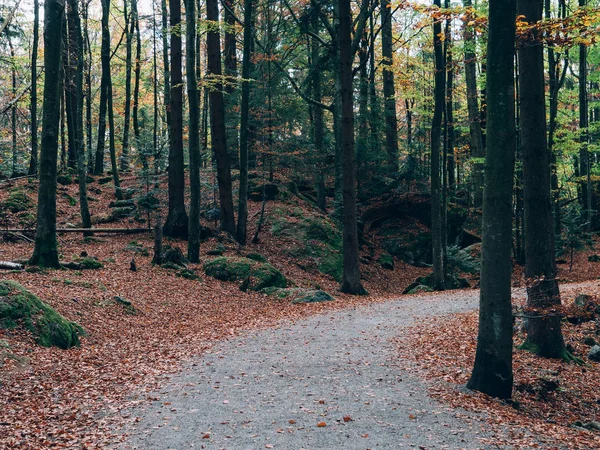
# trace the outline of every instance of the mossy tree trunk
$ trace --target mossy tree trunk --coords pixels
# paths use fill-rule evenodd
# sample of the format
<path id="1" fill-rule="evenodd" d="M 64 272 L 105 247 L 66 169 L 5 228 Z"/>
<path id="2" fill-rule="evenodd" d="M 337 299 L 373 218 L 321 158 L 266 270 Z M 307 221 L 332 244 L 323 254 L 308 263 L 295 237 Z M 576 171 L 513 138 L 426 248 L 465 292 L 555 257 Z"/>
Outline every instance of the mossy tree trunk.
<path id="1" fill-rule="evenodd" d="M 565 347 L 561 329 L 561 317 L 549 311 L 561 304 L 556 274 L 554 254 L 554 237 L 550 185 L 550 162 L 544 130 L 546 125 L 544 67 L 543 48 L 540 44 L 542 35 L 534 29 L 527 37 L 520 39 L 518 52 L 520 87 L 519 91 L 520 117 L 520 131 L 523 162 L 524 202 L 525 270 L 527 285 L 527 306 L 536 310 L 528 314 L 527 339 L 525 346 L 541 356 L 559 358 L 565 355 Z M 528 23 L 536 23 L 542 19 L 543 0 L 518 0 L 518 14 L 523 16 Z"/>
<path id="2" fill-rule="evenodd" d="M 507 398 L 511 397 L 513 380 L 512 365 L 512 318 L 511 295 L 512 193 L 516 142 L 514 92 L 514 63 L 516 16 L 516 0 L 489 0 L 489 33 L 487 49 L 487 78 L 488 132 L 483 209 L 483 226 L 479 329 L 474 367 L 467 386 L 494 397 Z"/>
<path id="3" fill-rule="evenodd" d="M 42 138 L 41 143 L 36 233 L 34 251 L 29 263 L 45 267 L 59 268 L 58 248 L 56 233 L 56 202 L 58 143 L 60 108 L 60 74 L 62 43 L 62 31 L 64 23 L 64 0 L 46 0 L 44 8 L 44 65 L 45 73 L 43 115 Z"/>

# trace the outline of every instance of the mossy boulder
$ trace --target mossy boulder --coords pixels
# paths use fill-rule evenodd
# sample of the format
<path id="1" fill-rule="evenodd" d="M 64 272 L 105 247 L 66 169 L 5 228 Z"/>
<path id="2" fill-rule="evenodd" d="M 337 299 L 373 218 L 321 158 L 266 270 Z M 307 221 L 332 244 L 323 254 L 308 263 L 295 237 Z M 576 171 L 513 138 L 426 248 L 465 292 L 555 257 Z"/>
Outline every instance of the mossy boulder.
<path id="1" fill-rule="evenodd" d="M 72 178 L 69 174 L 61 174 L 57 176 L 57 183 L 63 185 L 69 185 L 73 183 L 73 179 Z"/>
<path id="2" fill-rule="evenodd" d="M 178 266 L 185 267 L 189 263 L 188 259 L 184 256 L 183 251 L 178 247 L 166 245 L 163 252 L 163 263 L 170 263 Z"/>
<path id="3" fill-rule="evenodd" d="M 103 264 L 95 258 L 86 256 L 86 257 L 77 258 L 70 262 L 61 262 L 61 264 L 64 268 L 76 270 L 95 270 L 103 268 Z"/>
<path id="4" fill-rule="evenodd" d="M 207 275 L 222 281 L 236 281 L 241 282 L 240 289 L 246 291 L 246 290 L 259 291 L 265 288 L 272 287 L 279 287 L 283 288 L 287 286 L 287 281 L 281 272 L 271 265 L 267 263 L 263 263 L 246 258 L 234 257 L 218 257 L 204 262 L 204 270 Z"/>
<path id="5" fill-rule="evenodd" d="M 13 328 L 20 326 L 32 332 L 38 344 L 47 347 L 54 346 L 64 349 L 80 345 L 79 337 L 85 333 L 79 325 L 67 320 L 48 305 L 18 283 L 7 280 L 0 282 L 0 328 Z"/>
<path id="6" fill-rule="evenodd" d="M 249 259 L 260 262 L 267 262 L 267 258 L 262 255 L 258 253 L 250 253 L 245 256 Z"/>
<path id="7" fill-rule="evenodd" d="M 433 272 L 427 275 L 419 277 L 403 291 L 403 294 L 413 294 L 419 292 L 433 292 L 434 281 Z M 470 287 L 469 281 L 456 275 L 450 275 L 446 281 L 446 289 L 461 289 Z"/>
<path id="8" fill-rule="evenodd" d="M 389 270 L 394 270 L 394 260 L 392 256 L 390 254 L 386 253 L 382 253 L 378 258 L 378 262 L 382 268 Z"/>
<path id="9" fill-rule="evenodd" d="M 20 190 L 15 190 L 10 193 L 8 197 L 0 206 L 0 210 L 3 209 L 8 210 L 13 213 L 17 213 L 19 212 L 26 211 L 31 208 L 33 203 L 31 199 L 24 191 Z"/>
<path id="10" fill-rule="evenodd" d="M 132 241 L 125 247 L 125 251 L 129 251 L 133 252 L 142 256 L 149 256 L 149 253 L 145 246 L 136 241 Z"/>
<path id="11" fill-rule="evenodd" d="M 327 301 L 333 301 L 334 299 L 331 295 L 324 291 L 317 289 L 295 288 L 283 288 L 271 287 L 261 290 L 261 292 L 269 296 L 273 296 L 279 298 L 283 298 L 291 300 L 291 303 L 295 304 L 306 303 L 315 303 Z"/>
<path id="12" fill-rule="evenodd" d="M 212 249 L 207 252 L 207 255 L 214 256 L 222 256 L 225 252 L 226 251 L 226 247 L 224 245 L 219 243 Z"/>

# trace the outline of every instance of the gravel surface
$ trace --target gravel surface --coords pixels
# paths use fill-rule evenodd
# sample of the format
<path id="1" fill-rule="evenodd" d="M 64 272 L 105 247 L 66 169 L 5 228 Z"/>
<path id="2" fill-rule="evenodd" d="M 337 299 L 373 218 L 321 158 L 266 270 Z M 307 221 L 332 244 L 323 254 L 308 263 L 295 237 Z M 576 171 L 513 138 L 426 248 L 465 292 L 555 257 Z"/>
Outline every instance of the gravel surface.
<path id="1" fill-rule="evenodd" d="M 159 400 L 130 412 L 140 420 L 127 431 L 130 435 L 122 447 L 144 449 L 184 449 L 188 448 L 227 449 L 346 449 L 401 448 L 432 449 L 485 448 L 478 438 L 489 437 L 474 414 L 452 409 L 431 399 L 423 383 L 403 370 L 403 362 L 397 358 L 397 345 L 390 341 L 402 333 L 402 328 L 414 324 L 421 317 L 468 311 L 477 308 L 478 291 L 456 291 L 420 297 L 410 296 L 397 300 L 315 316 L 295 323 L 283 323 L 277 328 L 252 333 L 244 337 L 222 343 L 174 376 L 161 392 L 152 395 Z"/>

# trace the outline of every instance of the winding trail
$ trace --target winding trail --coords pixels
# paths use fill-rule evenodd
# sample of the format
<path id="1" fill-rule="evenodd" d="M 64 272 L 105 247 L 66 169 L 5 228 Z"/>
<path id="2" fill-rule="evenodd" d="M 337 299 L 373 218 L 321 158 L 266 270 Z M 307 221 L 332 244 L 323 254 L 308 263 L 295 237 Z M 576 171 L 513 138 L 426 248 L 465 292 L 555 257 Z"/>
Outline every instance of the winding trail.
<path id="1" fill-rule="evenodd" d="M 469 311 L 477 308 L 478 291 L 456 291 L 426 296 L 412 297 L 319 315 L 294 323 L 283 323 L 277 328 L 252 333 L 245 337 L 221 343 L 209 353 L 190 364 L 156 395 L 159 400 L 130 412 L 140 421 L 127 431 L 130 435 L 123 448 L 152 449 L 220 448 L 233 449 L 336 449 L 413 448 L 433 449 L 484 448 L 479 438 L 490 436 L 482 429 L 483 423 L 472 413 L 454 410 L 431 399 L 423 383 L 404 370 L 405 366 L 397 356 L 397 343 L 390 342 L 421 317 Z"/>

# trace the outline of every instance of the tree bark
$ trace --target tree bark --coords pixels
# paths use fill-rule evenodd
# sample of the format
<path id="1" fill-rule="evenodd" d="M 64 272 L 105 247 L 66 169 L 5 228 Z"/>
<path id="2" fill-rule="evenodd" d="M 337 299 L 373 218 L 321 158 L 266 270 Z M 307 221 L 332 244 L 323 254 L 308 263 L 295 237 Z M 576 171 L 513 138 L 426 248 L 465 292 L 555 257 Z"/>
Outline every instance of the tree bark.
<path id="1" fill-rule="evenodd" d="M 339 73 L 341 92 L 341 124 L 343 152 L 343 275 L 340 291 L 356 295 L 363 295 L 365 291 L 361 283 L 357 225 L 354 138 L 353 83 L 351 26 L 352 22 L 350 0 L 339 0 L 338 10 L 339 14 L 338 44 L 339 48 Z"/>
<path id="2" fill-rule="evenodd" d="M 523 160 L 525 253 L 526 259 L 525 274 L 527 285 L 527 306 L 536 310 L 528 314 L 527 339 L 523 347 L 545 357 L 559 358 L 565 355 L 565 347 L 561 329 L 561 317 L 550 312 L 561 303 L 555 268 L 550 183 L 550 160 L 546 143 L 546 134 L 539 131 L 545 129 L 546 123 L 544 69 L 544 60 L 541 33 L 534 29 L 529 35 L 520 39 L 518 51 L 520 88 L 520 129 Z M 518 14 L 524 16 L 524 20 L 532 25 L 542 19 L 543 0 L 518 0 Z"/>
<path id="3" fill-rule="evenodd" d="M 244 22 L 243 49 L 241 99 L 240 124 L 240 175 L 238 209 L 237 240 L 240 245 L 246 245 L 247 237 L 247 232 L 248 210 L 247 204 L 248 186 L 248 145 L 249 123 L 250 75 L 252 63 L 251 58 L 252 35 L 253 21 L 253 0 L 245 0 L 244 5 Z"/>
<path id="4" fill-rule="evenodd" d="M 516 141 L 514 94 L 514 67 L 516 15 L 516 0 L 489 0 L 489 34 L 487 48 L 487 72 L 488 138 L 483 206 L 483 229 L 479 329 L 475 361 L 468 387 L 498 398 L 510 398 L 512 391 L 513 378 L 512 369 L 512 317 L 511 294 L 512 191 Z"/>
<path id="5" fill-rule="evenodd" d="M 398 138 L 396 108 L 396 102 L 394 82 L 393 61 L 392 11 L 390 0 L 381 0 L 382 44 L 382 55 L 383 59 L 382 64 L 385 122 L 386 152 L 388 169 L 389 173 L 393 175 L 398 173 Z"/>
<path id="6" fill-rule="evenodd" d="M 110 76 L 110 37 L 109 26 L 110 0 L 102 0 L 102 14 L 101 25 L 102 29 L 101 48 L 101 59 L 102 71 L 100 93 L 98 128 L 97 144 L 95 157 L 94 174 L 97 175 L 104 173 L 104 153 L 106 130 L 106 117 L 108 98 L 108 88 Z"/>
<path id="7" fill-rule="evenodd" d="M 126 43 L 125 76 L 125 93 L 124 116 L 123 130 L 122 151 L 121 156 L 119 160 L 120 170 L 125 171 L 129 169 L 129 140 L 130 130 L 131 108 L 131 85 L 132 63 L 132 51 L 133 35 L 135 31 L 135 19 L 132 12 L 131 15 L 128 10 L 128 0 L 123 0 L 124 28 Z"/>
<path id="8" fill-rule="evenodd" d="M 579 162 L 580 164 L 579 171 L 581 178 L 585 177 L 585 181 L 581 181 L 582 205 L 582 209 L 585 210 L 586 225 L 587 233 L 591 232 L 592 226 L 592 197 L 591 174 L 591 162 L 588 147 L 588 128 L 589 124 L 588 115 L 587 82 L 587 46 L 584 44 L 579 44 L 579 117 L 580 139 Z M 585 0 L 579 0 L 579 7 L 586 7 L 587 1 Z"/>
<path id="9" fill-rule="evenodd" d="M 39 0 L 34 0 L 34 17 L 33 38 L 31 62 L 31 90 L 30 94 L 31 134 L 31 155 L 28 173 L 30 175 L 36 175 L 38 170 L 38 134 L 37 111 L 37 58 L 39 38 Z"/>
<path id="10" fill-rule="evenodd" d="M 186 0 L 186 72 L 189 113 L 189 131 L 188 135 L 190 178 L 190 200 L 188 250 L 188 259 L 194 263 L 198 263 L 200 258 L 200 193 L 201 189 L 200 180 L 199 111 L 199 105 L 198 88 L 195 70 L 196 60 L 196 0 Z"/>
<path id="11" fill-rule="evenodd" d="M 59 125 L 60 109 L 60 72 L 62 44 L 62 32 L 64 21 L 64 0 L 46 0 L 44 6 L 44 61 L 45 75 L 42 132 L 40 159 L 36 236 L 34 251 L 29 264 L 45 267 L 60 268 L 56 233 L 56 187 Z"/>
<path id="12" fill-rule="evenodd" d="M 433 29 L 434 55 L 435 59 L 434 90 L 434 109 L 431 132 L 431 213 L 432 217 L 431 222 L 434 286 L 434 290 L 445 290 L 444 249 L 446 244 L 443 240 L 441 179 L 440 154 L 441 129 L 442 119 L 445 103 L 445 69 L 441 37 L 442 29 L 440 20 L 434 18 Z M 434 0 L 434 5 L 441 7 L 441 0 Z"/>
<path id="13" fill-rule="evenodd" d="M 217 178 L 219 190 L 220 210 L 220 229 L 235 236 L 236 231 L 232 195 L 232 186 L 230 164 L 227 151 L 223 89 L 220 79 L 222 74 L 221 65 L 220 34 L 218 30 L 211 27 L 207 34 L 208 76 L 212 78 L 214 85 L 210 92 L 210 113 L 211 135 L 213 150 L 217 164 Z M 219 19 L 218 0 L 207 0 L 207 21 L 217 23 Z"/>
<path id="14" fill-rule="evenodd" d="M 182 61 L 181 12 L 181 0 L 170 0 L 169 5 L 169 11 L 171 31 L 171 47 L 170 62 L 171 76 L 170 113 L 168 184 L 168 213 L 163 232 L 165 236 L 187 238 L 189 221 L 185 208 L 184 195 L 185 184 L 183 138 L 183 94 Z"/>

